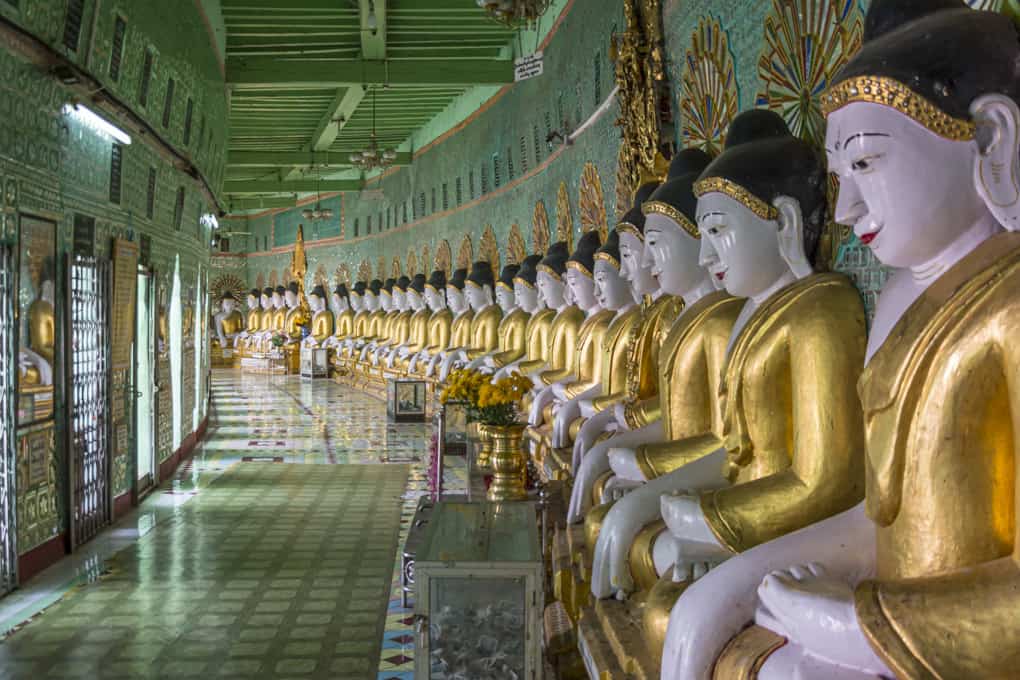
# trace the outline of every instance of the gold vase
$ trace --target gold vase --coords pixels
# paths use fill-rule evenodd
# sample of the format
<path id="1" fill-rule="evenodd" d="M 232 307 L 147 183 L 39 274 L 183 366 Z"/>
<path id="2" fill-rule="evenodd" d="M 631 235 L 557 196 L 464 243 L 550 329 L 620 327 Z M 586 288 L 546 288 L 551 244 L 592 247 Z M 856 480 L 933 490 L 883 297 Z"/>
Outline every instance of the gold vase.
<path id="1" fill-rule="evenodd" d="M 490 426 L 480 423 L 475 424 L 480 445 L 475 464 L 478 469 L 489 468 L 491 462 L 492 444 L 488 429 Z"/>
<path id="2" fill-rule="evenodd" d="M 525 427 L 521 425 L 500 426 L 486 425 L 485 429 L 487 433 L 491 448 L 490 462 L 494 472 L 492 481 L 487 496 L 488 501 L 514 501 L 525 500 L 527 496 L 524 482 L 525 456 L 521 446 L 521 442 Z"/>

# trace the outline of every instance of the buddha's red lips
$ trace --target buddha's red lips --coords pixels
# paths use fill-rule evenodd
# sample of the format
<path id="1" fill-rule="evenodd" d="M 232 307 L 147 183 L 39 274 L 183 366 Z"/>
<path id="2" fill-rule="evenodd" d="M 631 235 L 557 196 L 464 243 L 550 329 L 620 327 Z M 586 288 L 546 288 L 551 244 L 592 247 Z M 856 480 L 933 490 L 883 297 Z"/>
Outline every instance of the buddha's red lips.
<path id="1" fill-rule="evenodd" d="M 877 236 L 880 233 L 881 229 L 879 229 L 872 232 L 865 234 L 859 236 L 859 240 L 865 245 L 870 244 Z"/>
<path id="2" fill-rule="evenodd" d="M 725 277 L 726 271 L 722 271 L 720 272 L 716 272 L 715 275 L 718 280 L 722 281 Z"/>

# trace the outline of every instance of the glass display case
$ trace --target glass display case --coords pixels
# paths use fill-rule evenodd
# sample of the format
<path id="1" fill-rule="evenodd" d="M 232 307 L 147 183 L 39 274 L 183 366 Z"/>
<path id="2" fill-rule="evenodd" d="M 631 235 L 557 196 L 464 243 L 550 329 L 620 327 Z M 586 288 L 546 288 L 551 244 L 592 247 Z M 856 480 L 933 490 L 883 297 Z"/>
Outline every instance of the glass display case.
<path id="1" fill-rule="evenodd" d="M 302 379 L 324 378 L 328 376 L 328 350 L 324 348 L 303 346 L 300 351 L 301 363 L 301 369 L 300 374 Z"/>
<path id="2" fill-rule="evenodd" d="M 387 384 L 387 413 L 390 421 L 399 423 L 416 422 L 426 422 L 426 384 L 424 380 L 410 379 L 388 379 Z"/>
<path id="3" fill-rule="evenodd" d="M 538 680 L 542 679 L 540 615 L 544 604 L 542 568 L 535 503 L 477 503 L 443 502 L 436 505 L 415 562 L 415 611 L 416 627 L 415 678 L 422 680 Z"/>

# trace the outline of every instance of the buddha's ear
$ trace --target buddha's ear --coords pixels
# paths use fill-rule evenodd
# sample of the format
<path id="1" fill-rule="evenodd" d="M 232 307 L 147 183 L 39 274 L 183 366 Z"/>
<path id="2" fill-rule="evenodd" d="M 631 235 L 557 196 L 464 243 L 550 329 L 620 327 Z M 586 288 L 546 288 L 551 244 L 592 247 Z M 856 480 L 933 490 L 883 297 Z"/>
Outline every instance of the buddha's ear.
<path id="1" fill-rule="evenodd" d="M 803 233 L 804 225 L 803 213 L 797 200 L 787 196 L 777 196 L 772 203 L 778 213 L 777 219 L 779 251 L 784 260 L 798 279 L 805 278 L 813 273 L 813 269 L 805 254 Z"/>
<path id="2" fill-rule="evenodd" d="M 971 105 L 970 110 L 976 126 L 977 155 L 975 159 L 974 179 L 975 187 L 996 219 L 1009 231 L 1020 231 L 1020 110 L 1012 98 L 999 94 L 989 94 L 978 98 Z"/>

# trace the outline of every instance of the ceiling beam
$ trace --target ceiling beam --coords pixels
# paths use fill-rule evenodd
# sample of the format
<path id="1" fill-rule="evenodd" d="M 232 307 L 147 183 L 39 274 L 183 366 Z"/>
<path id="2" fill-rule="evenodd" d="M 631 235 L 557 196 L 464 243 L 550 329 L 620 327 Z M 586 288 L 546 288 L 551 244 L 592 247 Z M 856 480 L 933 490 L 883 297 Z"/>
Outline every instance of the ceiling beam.
<path id="1" fill-rule="evenodd" d="M 387 56 L 387 21 L 386 0 L 359 0 L 359 7 L 361 38 L 361 46 L 362 58 L 368 60 L 384 60 Z M 370 20 L 374 16 L 375 25 L 370 27 Z"/>
<path id="2" fill-rule="evenodd" d="M 293 207 L 297 205 L 297 198 L 293 196 L 286 196 L 282 197 L 263 197 L 233 198 L 228 200 L 226 208 L 228 213 L 232 213 L 237 211 L 254 210 L 260 210 Z"/>
<path id="3" fill-rule="evenodd" d="M 349 160 L 350 153 L 323 151 L 310 152 L 256 151 L 230 151 L 228 157 L 228 166 L 236 168 L 243 167 L 266 167 L 319 166 L 348 167 L 352 165 Z M 410 165 L 413 155 L 409 152 L 401 152 L 393 165 Z"/>
<path id="4" fill-rule="evenodd" d="M 349 180 L 316 180 L 275 181 L 251 180 L 229 180 L 224 182 L 223 191 L 227 194 L 258 194 L 301 193 L 360 191 L 365 184 L 361 179 Z"/>
<path id="5" fill-rule="evenodd" d="M 361 85 L 354 85 L 342 90 L 338 90 L 336 96 L 317 126 L 312 136 L 309 148 L 314 151 L 321 151 L 329 148 L 345 125 L 350 121 L 355 111 L 363 99 L 366 91 Z"/>
<path id="6" fill-rule="evenodd" d="M 235 89 L 309 87 L 337 88 L 354 84 L 426 85 L 499 85 L 513 82 L 514 73 L 512 60 L 476 59 L 429 59 L 380 61 L 340 59 L 288 59 L 273 57 L 227 57 L 227 80 Z"/>

